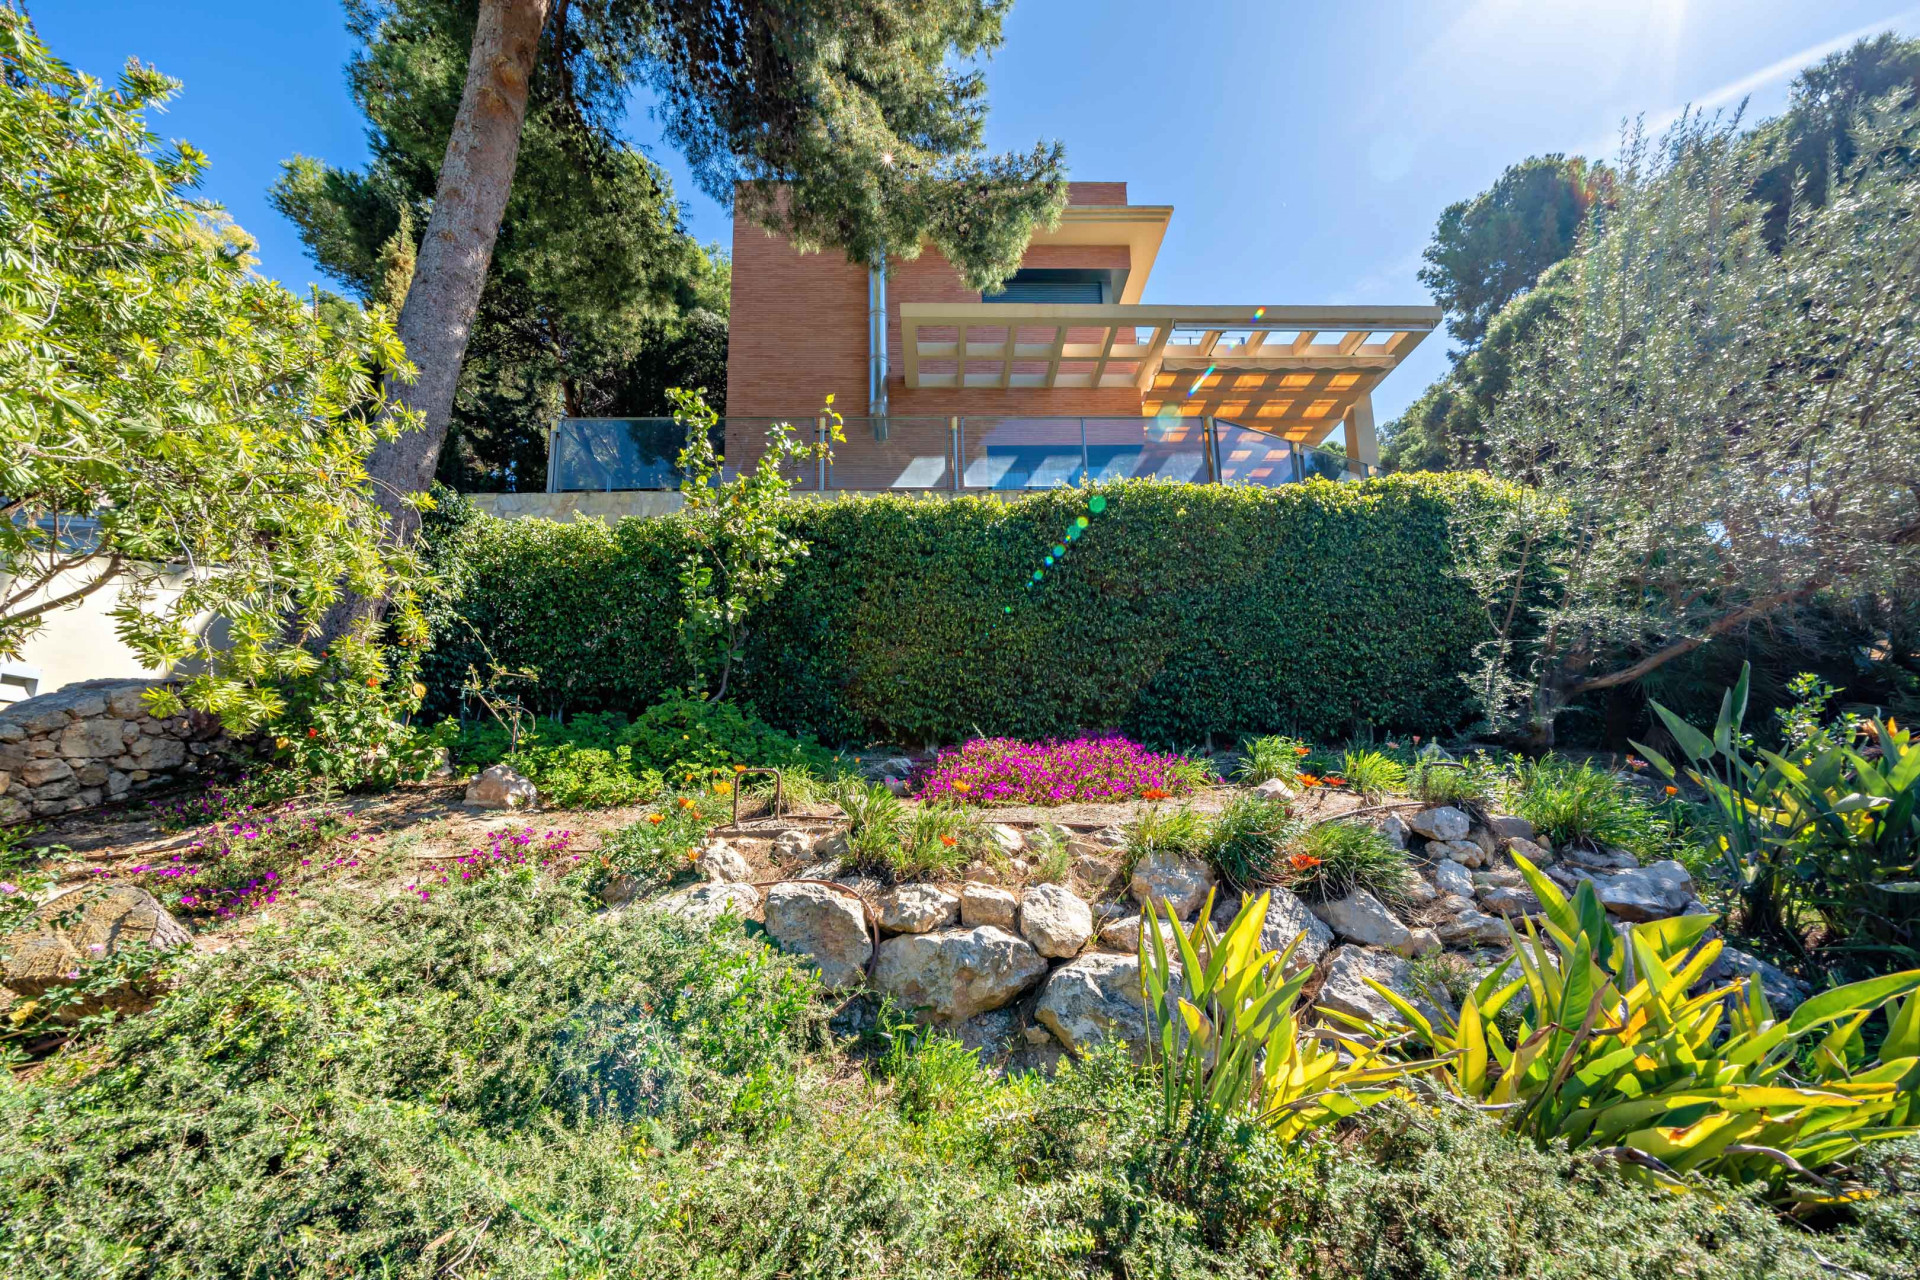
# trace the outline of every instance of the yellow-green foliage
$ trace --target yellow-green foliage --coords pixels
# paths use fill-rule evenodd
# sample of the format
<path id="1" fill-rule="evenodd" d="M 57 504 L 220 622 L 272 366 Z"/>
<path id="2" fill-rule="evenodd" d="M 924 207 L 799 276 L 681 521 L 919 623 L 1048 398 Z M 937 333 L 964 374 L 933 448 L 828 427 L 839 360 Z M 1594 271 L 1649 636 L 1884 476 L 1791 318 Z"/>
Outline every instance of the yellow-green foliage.
<path id="1" fill-rule="evenodd" d="M 1719 939 L 1701 941 L 1716 917 L 1686 916 L 1634 925 L 1623 938 L 1615 934 L 1589 882 L 1571 900 L 1518 854 L 1514 859 L 1545 908 L 1544 936 L 1529 923 L 1510 957 L 1478 984 L 1455 1018 L 1443 1012 L 1437 1024 L 1383 985 L 1371 984 L 1401 1015 L 1398 1025 L 1445 1059 L 1434 1073 L 1448 1089 L 1502 1109 L 1509 1125 L 1534 1139 L 1615 1156 L 1637 1174 L 1676 1186 L 1688 1174 L 1705 1173 L 1803 1200 L 1834 1200 L 1852 1192 L 1821 1172 L 1871 1143 L 1920 1134 L 1914 1092 L 1920 1076 L 1920 969 L 1824 991 L 1784 1018 L 1775 1017 L 1756 977 L 1690 994 L 1722 951 Z M 1860 1033 L 1865 1021 L 1884 1006 L 1891 1031 L 1870 1060 Z M 1530 1003 L 1510 1044 L 1495 1025 L 1495 1015 L 1523 994 Z"/>
<path id="2" fill-rule="evenodd" d="M 1092 514 L 1088 491 L 1056 491 L 1013 500 L 876 498 L 790 505 L 781 523 L 811 548 L 749 625 L 731 685 L 773 725 L 839 741 L 872 731 L 905 740 L 952 740 L 978 732 L 1036 738 L 1110 724 L 1147 740 L 1194 742 L 1207 733 L 1289 728 L 1332 737 L 1361 721 L 1431 732 L 1465 718 L 1467 690 L 1458 677 L 1486 632 L 1485 615 L 1451 576 L 1450 520 L 1463 511 L 1508 500 L 1509 490 L 1482 477 L 1418 475 L 1351 484 L 1316 482 L 1276 490 L 1131 481 L 1099 487 L 1105 510 Z M 683 520 L 665 517 L 603 525 L 479 519 L 461 535 L 465 596 L 440 631 L 428 678 L 443 708 L 469 666 L 488 662 L 538 669 L 541 711 L 644 708 L 691 678 L 674 632 L 680 609 L 676 575 L 688 542 Z M 1080 516 L 1090 524 L 1039 583 L 1031 576 Z M 1421 601 L 1418 626 L 1404 616 L 1409 599 Z"/>

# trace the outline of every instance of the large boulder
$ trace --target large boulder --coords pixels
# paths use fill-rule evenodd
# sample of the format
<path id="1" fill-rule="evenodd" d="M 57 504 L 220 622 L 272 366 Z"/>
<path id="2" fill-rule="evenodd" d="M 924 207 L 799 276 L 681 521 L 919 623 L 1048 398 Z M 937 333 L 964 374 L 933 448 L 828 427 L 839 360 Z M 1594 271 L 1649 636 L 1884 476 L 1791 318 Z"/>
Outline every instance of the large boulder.
<path id="1" fill-rule="evenodd" d="M 1309 909 L 1343 940 L 1368 946 L 1383 947 L 1405 956 L 1414 955 L 1415 941 L 1410 931 L 1373 895 L 1365 889 L 1357 889 L 1344 898 L 1313 904 Z"/>
<path id="2" fill-rule="evenodd" d="M 1491 857 L 1477 842 L 1465 839 L 1456 841 L 1429 841 L 1425 851 L 1427 858 L 1438 860 L 1451 860 L 1469 868 L 1477 868 L 1489 865 Z"/>
<path id="3" fill-rule="evenodd" d="M 523 809 L 533 807 L 538 801 L 537 789 L 531 781 L 507 765 L 497 764 L 486 768 L 467 788 L 464 798 L 467 804 L 485 808 Z"/>
<path id="4" fill-rule="evenodd" d="M 81 887 L 60 894 L 38 907 L 23 925 L 0 941 L 0 950 L 5 956 L 0 982 L 22 999 L 37 999 L 78 979 L 85 965 L 105 960 L 141 945 L 163 951 L 190 946 L 191 936 L 151 893 L 131 885 Z M 63 1020 L 72 1020 L 107 1007 L 129 1012 L 145 1006 L 147 992 L 143 988 L 129 987 L 63 1010 Z"/>
<path id="5" fill-rule="evenodd" d="M 1149 904 L 1169 904 L 1177 916 L 1184 919 L 1198 909 L 1215 883 L 1214 872 L 1205 862 L 1156 851 L 1141 860 L 1134 870 L 1129 887 L 1130 893 L 1143 909 Z"/>
<path id="6" fill-rule="evenodd" d="M 752 885 L 722 881 L 708 881 L 667 895 L 652 903 L 653 909 L 698 923 L 712 923 L 728 913 L 741 920 L 751 919 L 760 906 L 760 895 Z"/>
<path id="7" fill-rule="evenodd" d="M 1682 913 L 1695 896 L 1690 874 L 1676 861 L 1666 860 L 1647 866 L 1594 877 L 1594 885 L 1601 902 L 1608 912 L 1626 921 L 1637 922 L 1666 918 Z"/>
<path id="8" fill-rule="evenodd" d="M 1537 837 L 1537 829 L 1534 823 L 1522 817 L 1506 815 L 1496 815 L 1490 818 L 1489 823 L 1492 833 L 1498 838 L 1511 841 L 1517 839 L 1531 842 Z"/>
<path id="9" fill-rule="evenodd" d="M 878 905 L 878 918 L 881 929 L 891 933 L 924 933 L 951 926 L 959 921 L 962 899 L 929 884 L 909 884 L 899 886 L 881 896 Z"/>
<path id="10" fill-rule="evenodd" d="M 1466 813 L 1451 806 L 1440 806 L 1416 812 L 1409 821 L 1410 828 L 1420 836 L 1433 841 L 1465 841 L 1471 828 L 1471 821 Z"/>
<path id="11" fill-rule="evenodd" d="M 1525 887 L 1503 886 L 1495 885 L 1482 890 L 1479 895 L 1480 905 L 1488 912 L 1497 916 L 1523 917 L 1540 915 L 1544 907 L 1531 889 Z"/>
<path id="12" fill-rule="evenodd" d="M 807 957 L 818 970 L 823 987 L 832 991 L 859 985 L 873 952 L 863 909 L 856 897 L 816 883 L 785 883 L 772 886 L 766 897 L 765 926 L 768 934 L 784 949 Z"/>
<path id="13" fill-rule="evenodd" d="M 1296 894 L 1277 886 L 1269 890 L 1269 902 L 1260 933 L 1260 945 L 1263 950 L 1281 952 L 1298 937 L 1299 942 L 1292 958 L 1292 965 L 1315 965 L 1333 944 L 1334 932 Z M 1241 908 L 1239 900 L 1223 900 L 1215 906 L 1211 920 L 1216 931 L 1223 934 Z"/>
<path id="14" fill-rule="evenodd" d="M 983 882 L 970 881 L 962 886 L 959 898 L 962 923 L 967 927 L 989 925 L 1009 930 L 1014 929 L 1019 903 L 1019 897 L 1012 892 Z"/>
<path id="15" fill-rule="evenodd" d="M 904 934 L 882 941 L 872 974 L 874 986 L 923 1018 L 950 1024 L 1011 1003 L 1047 973 L 1047 962 L 1024 940 L 991 925 L 971 929 L 947 930 L 926 934 Z"/>
<path id="16" fill-rule="evenodd" d="M 1376 949 L 1350 945 L 1337 948 L 1332 954 L 1327 976 L 1316 1000 L 1318 1006 L 1371 1021 L 1396 1021 L 1400 1016 L 1393 1006 L 1364 981 L 1370 978 L 1408 1001 L 1431 1021 L 1440 1014 L 1430 995 L 1415 984 L 1411 961 L 1396 954 Z"/>
<path id="17" fill-rule="evenodd" d="M 1149 1030 L 1144 1009 L 1140 968 L 1137 955 L 1090 953 L 1054 970 L 1041 989 L 1034 1012 L 1035 1020 L 1049 1029 L 1066 1049 L 1078 1056 L 1107 1039 L 1119 1039 L 1137 1054 L 1144 1051 Z"/>
<path id="18" fill-rule="evenodd" d="M 1552 865 L 1555 860 L 1555 854 L 1546 845 L 1529 839 L 1514 837 L 1507 840 L 1507 848 L 1512 855 L 1523 857 L 1537 868 L 1543 869 Z"/>
<path id="19" fill-rule="evenodd" d="M 1444 921 L 1435 927 L 1435 932 L 1441 941 L 1449 945 L 1464 946 L 1502 943 L 1509 940 L 1506 923 L 1472 907 L 1467 907 L 1449 920 Z"/>
<path id="20" fill-rule="evenodd" d="M 1098 944 L 1107 950 L 1137 956 L 1145 923 L 1144 914 L 1132 914 L 1116 918 L 1103 925 L 1098 934 Z M 1162 944 L 1169 955 L 1176 954 L 1178 946 L 1173 926 L 1162 918 L 1156 917 Z"/>
<path id="21" fill-rule="evenodd" d="M 725 883 L 742 883 L 752 879 L 752 869 L 744 855 L 726 841 L 715 838 L 708 840 L 699 853 L 697 866 L 707 880 Z"/>
<path id="22" fill-rule="evenodd" d="M 1443 894 L 1452 894 L 1471 898 L 1476 891 L 1470 872 L 1463 864 L 1443 858 L 1436 864 L 1432 873 L 1432 881 Z"/>
<path id="23" fill-rule="evenodd" d="M 1019 931 L 1040 955 L 1052 958 L 1070 958 L 1078 954 L 1092 936 L 1094 931 L 1091 910 L 1086 902 L 1066 888 L 1053 884 L 1043 884 L 1027 890 L 1021 900 L 1019 916 Z"/>

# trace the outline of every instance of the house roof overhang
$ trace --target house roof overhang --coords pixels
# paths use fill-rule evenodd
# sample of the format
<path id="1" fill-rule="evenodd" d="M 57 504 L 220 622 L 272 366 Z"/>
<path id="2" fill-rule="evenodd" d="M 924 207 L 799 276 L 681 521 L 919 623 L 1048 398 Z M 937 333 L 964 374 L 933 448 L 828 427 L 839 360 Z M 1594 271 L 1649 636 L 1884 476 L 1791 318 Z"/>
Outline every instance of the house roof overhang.
<path id="1" fill-rule="evenodd" d="M 1441 322 L 1442 310 L 1434 306 L 1171 306 L 1003 303 L 904 303 L 900 306 L 904 379 L 908 388 L 1131 389 L 1140 394 L 1143 415 L 1224 416 L 1311 443 L 1322 438 Z"/>
<path id="2" fill-rule="evenodd" d="M 1112 246 L 1124 245 L 1129 251 L 1129 267 L 1117 301 L 1121 304 L 1138 304 L 1173 212 L 1172 206 L 1129 205 L 1069 205 L 1063 212 L 1057 227 L 1034 234 L 1033 245 Z"/>

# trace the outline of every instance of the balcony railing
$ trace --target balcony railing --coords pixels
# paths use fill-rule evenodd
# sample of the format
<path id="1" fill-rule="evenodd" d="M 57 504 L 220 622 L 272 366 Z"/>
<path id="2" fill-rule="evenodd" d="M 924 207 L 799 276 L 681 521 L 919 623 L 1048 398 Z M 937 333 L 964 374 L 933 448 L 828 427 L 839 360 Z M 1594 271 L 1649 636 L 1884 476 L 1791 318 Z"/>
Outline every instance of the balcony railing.
<path id="1" fill-rule="evenodd" d="M 788 476 L 797 491 L 1007 492 L 1078 486 L 1084 482 L 1149 477 L 1192 483 L 1221 483 L 1276 487 L 1316 477 L 1334 480 L 1363 479 L 1379 470 L 1336 451 L 1302 445 L 1269 432 L 1221 418 L 1106 418 L 963 416 L 846 420 L 847 445 L 837 449 L 834 461 L 795 468 Z M 671 418 L 566 418 L 559 422 L 549 443 L 548 492 L 668 490 L 679 487 L 678 457 L 685 430 Z M 768 428 L 779 418 L 725 418 L 711 438 L 728 460 L 726 475 L 757 461 Z M 800 420 L 794 428 L 816 439 L 825 423 Z"/>

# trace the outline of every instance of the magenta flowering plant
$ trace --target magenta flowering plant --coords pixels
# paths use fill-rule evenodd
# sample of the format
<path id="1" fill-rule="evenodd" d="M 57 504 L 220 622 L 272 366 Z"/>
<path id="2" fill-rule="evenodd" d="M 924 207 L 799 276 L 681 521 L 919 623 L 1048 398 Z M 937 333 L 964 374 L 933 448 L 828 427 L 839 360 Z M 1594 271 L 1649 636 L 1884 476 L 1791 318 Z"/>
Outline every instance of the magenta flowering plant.
<path id="1" fill-rule="evenodd" d="M 916 794 L 924 800 L 951 800 L 974 805 L 1034 804 L 1039 805 L 1161 799 L 1193 790 L 1195 764 L 1176 754 L 1155 752 L 1120 736 L 1029 742 L 1006 738 L 975 739 L 940 752 L 932 766 L 919 778 Z"/>

